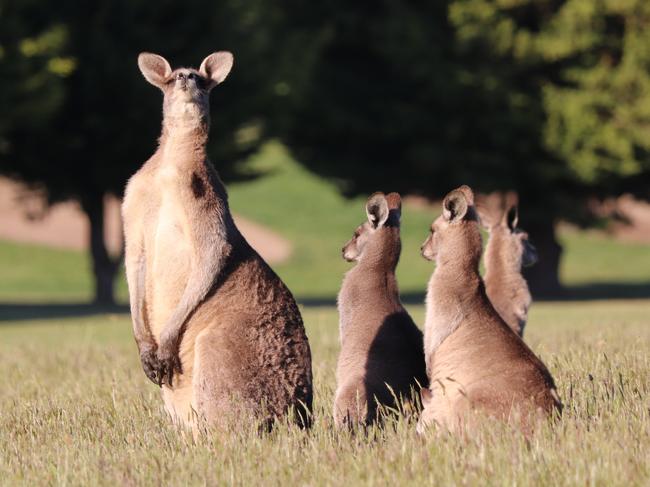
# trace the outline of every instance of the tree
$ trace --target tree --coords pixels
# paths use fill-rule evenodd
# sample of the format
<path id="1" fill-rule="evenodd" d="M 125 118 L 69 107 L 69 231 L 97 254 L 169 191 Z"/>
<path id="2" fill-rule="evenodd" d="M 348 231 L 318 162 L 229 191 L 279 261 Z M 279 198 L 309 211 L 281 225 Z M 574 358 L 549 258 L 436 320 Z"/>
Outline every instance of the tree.
<path id="1" fill-rule="evenodd" d="M 555 223 L 560 218 L 587 224 L 591 221 L 585 203 L 590 197 L 610 195 L 634 188 L 641 192 L 649 173 L 647 125 L 650 121 L 647 99 L 649 91 L 648 47 L 650 40 L 648 5 L 642 0 L 621 2 L 600 0 L 452 0 L 448 2 L 384 1 L 370 4 L 335 2 L 315 18 L 297 10 L 301 24 L 330 33 L 322 37 L 307 90 L 295 100 L 295 124 L 287 127 L 283 137 L 302 163 L 314 171 L 338 182 L 344 194 L 353 195 L 382 189 L 440 197 L 452 187 L 466 183 L 481 191 L 516 189 L 521 195 L 523 223 L 532 235 L 542 259 L 529 276 L 534 292 L 552 294 L 559 291 L 558 269 L 561 249 L 555 238 Z"/>
<path id="2" fill-rule="evenodd" d="M 113 282 L 120 263 L 120 256 L 110 256 L 104 243 L 103 204 L 105 194 L 121 196 L 127 180 L 154 151 L 160 130 L 161 96 L 141 78 L 136 61 L 138 52 L 145 50 L 161 53 L 177 65 L 198 65 L 207 54 L 218 49 L 232 50 L 235 55 L 235 67 L 227 83 L 214 91 L 210 156 L 224 178 L 243 177 L 240 162 L 257 149 L 267 136 L 265 124 L 277 103 L 277 60 L 283 46 L 273 43 L 278 28 L 274 6 L 261 0 L 212 2 L 201 0 L 147 2 L 143 0 L 100 0 L 96 2 L 64 0 L 49 8 L 40 2 L 2 2 L 0 74 L 13 74 L 0 80 L 1 92 L 11 115 L 0 122 L 0 172 L 42 189 L 49 203 L 70 199 L 78 200 L 90 223 L 90 244 L 95 280 L 95 301 L 102 304 L 114 302 Z"/>

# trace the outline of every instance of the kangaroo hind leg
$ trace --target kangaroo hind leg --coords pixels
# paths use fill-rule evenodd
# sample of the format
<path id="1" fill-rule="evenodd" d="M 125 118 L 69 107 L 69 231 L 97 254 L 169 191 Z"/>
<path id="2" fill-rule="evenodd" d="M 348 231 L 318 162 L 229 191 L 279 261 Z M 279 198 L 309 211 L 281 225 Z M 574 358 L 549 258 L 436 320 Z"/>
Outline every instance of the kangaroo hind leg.
<path id="1" fill-rule="evenodd" d="M 245 327 L 229 328 L 220 325 L 203 331 L 196 337 L 194 362 L 193 389 L 193 402 L 199 422 L 208 427 L 213 427 L 224 430 L 250 425 L 260 407 L 259 402 L 260 392 L 257 386 L 256 359 L 248 348 L 242 345 L 246 343 L 243 337 Z"/>

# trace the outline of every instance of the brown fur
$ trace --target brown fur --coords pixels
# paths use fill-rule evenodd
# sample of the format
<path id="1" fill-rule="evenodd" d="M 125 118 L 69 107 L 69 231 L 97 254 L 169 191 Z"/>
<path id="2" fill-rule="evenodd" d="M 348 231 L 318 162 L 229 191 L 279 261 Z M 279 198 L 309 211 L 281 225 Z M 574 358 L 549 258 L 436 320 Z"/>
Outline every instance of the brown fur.
<path id="1" fill-rule="evenodd" d="M 518 220 L 517 197 L 514 193 L 494 193 L 481 199 L 478 205 L 481 222 L 490 234 L 484 257 L 485 271 L 484 280 L 488 297 L 497 311 L 504 320 L 520 337 L 523 333 L 532 299 L 527 283 L 522 274 L 522 268 L 532 265 L 537 261 L 536 251 L 528 239 L 528 234 L 517 227 Z"/>
<path id="2" fill-rule="evenodd" d="M 425 333 L 425 353 L 430 382 L 430 391 L 423 391 L 424 408 L 418 427 L 420 433 L 433 424 L 452 431 L 471 426 L 470 416 L 475 411 L 501 419 L 513 421 L 526 430 L 534 425 L 533 417 L 549 415 L 561 407 L 553 379 L 545 366 L 516 334 L 512 331 L 495 310 L 488 299 L 478 270 L 482 247 L 481 238 L 471 190 L 465 186 L 449 193 L 443 203 L 443 213 L 432 225 L 432 232 L 423 245 L 422 251 L 425 258 L 436 261 L 436 268 L 428 285 Z"/>
<path id="3" fill-rule="evenodd" d="M 341 348 L 337 368 L 337 388 L 334 407 L 334 416 L 336 425 L 369 424 L 377 419 L 378 405 L 393 408 L 397 407 L 395 397 L 409 400 L 413 391 L 426 384 L 422 334 L 400 302 L 395 271 L 401 250 L 399 223 L 401 204 L 399 194 L 393 193 L 386 196 L 376 192 L 367 202 L 368 221 L 358 227 L 353 238 L 343 247 L 343 255 L 346 260 L 357 262 L 356 266 L 346 274 L 338 299 Z"/>
<path id="4" fill-rule="evenodd" d="M 220 52 L 207 57 L 198 71 L 182 68 L 172 72 L 164 57 L 143 53 L 138 61 L 145 78 L 164 92 L 164 121 L 158 150 L 129 181 L 123 205 L 123 214 L 126 243 L 126 266 L 135 336 L 146 375 L 161 386 L 166 408 L 175 421 L 195 427 L 201 421 L 223 426 L 255 417 L 267 421 L 295 409 L 302 424 L 307 423 L 312 401 L 312 379 L 310 350 L 300 314 L 293 297 L 285 285 L 244 239 L 235 225 L 229 209 L 226 190 L 205 152 L 209 128 L 209 90 L 226 77 L 232 63 L 232 54 Z"/>

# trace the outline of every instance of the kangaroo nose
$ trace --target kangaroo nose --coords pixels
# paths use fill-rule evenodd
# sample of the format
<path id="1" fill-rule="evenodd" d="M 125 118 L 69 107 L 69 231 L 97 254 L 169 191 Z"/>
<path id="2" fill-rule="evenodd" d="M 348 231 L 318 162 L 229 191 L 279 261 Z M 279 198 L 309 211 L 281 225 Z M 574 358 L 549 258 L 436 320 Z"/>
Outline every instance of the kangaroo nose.
<path id="1" fill-rule="evenodd" d="M 187 78 L 185 74 L 183 73 L 178 73 L 176 77 L 177 85 L 178 85 L 183 88 L 185 88 L 187 84 Z"/>

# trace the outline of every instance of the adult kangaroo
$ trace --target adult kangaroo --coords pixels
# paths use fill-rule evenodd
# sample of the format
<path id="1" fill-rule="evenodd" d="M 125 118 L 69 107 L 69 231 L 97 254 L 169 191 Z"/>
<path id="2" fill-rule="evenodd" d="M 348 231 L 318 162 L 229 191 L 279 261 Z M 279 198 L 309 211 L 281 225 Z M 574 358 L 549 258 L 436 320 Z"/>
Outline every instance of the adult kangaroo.
<path id="1" fill-rule="evenodd" d="M 396 399 L 411 400 L 411 394 L 427 383 L 424 358 L 422 334 L 400 302 L 399 293 L 395 272 L 401 251 L 400 229 L 401 199 L 397 193 L 375 193 L 367 200 L 366 211 L 368 220 L 357 228 L 352 239 L 342 249 L 344 260 L 357 263 L 345 276 L 338 298 L 341 348 L 337 368 L 337 386 L 334 408 L 336 426 L 368 425 L 378 419 L 378 405 L 394 408 L 398 406 Z"/>
<path id="2" fill-rule="evenodd" d="M 444 430 L 455 431 L 473 427 L 478 413 L 512 422 L 528 433 L 539 419 L 562 409 L 552 376 L 544 364 L 503 320 L 489 301 L 479 271 L 482 244 L 473 192 L 465 185 L 447 194 L 443 202 L 443 213 L 432 224 L 430 234 L 422 247 L 422 255 L 429 260 L 435 260 L 436 266 L 428 286 L 424 340 L 430 389 L 421 391 L 424 407 L 417 430 L 422 433 L 429 425 L 435 424 Z"/>
<path id="3" fill-rule="evenodd" d="M 524 329 L 528 318 L 528 311 L 532 303 L 532 297 L 526 280 L 522 274 L 522 268 L 534 265 L 537 261 L 537 251 L 530 241 L 527 233 L 518 227 L 519 212 L 516 193 L 495 193 L 484 198 L 477 206 L 481 222 L 490 234 L 484 256 L 485 274 L 484 279 L 487 295 L 496 310 L 503 319 L 519 336 L 523 336 Z"/>
<path id="4" fill-rule="evenodd" d="M 230 212 L 226 190 L 206 154 L 209 126 L 209 95 L 211 90 L 225 79 L 232 67 L 234 57 L 228 52 L 216 52 L 205 58 L 199 69 L 180 68 L 173 71 L 164 57 L 146 52 L 139 55 L 138 64 L 146 80 L 164 93 L 162 130 L 157 151 L 128 182 L 122 210 L 126 244 L 126 268 L 134 333 L 144 371 L 148 378 L 161 387 L 165 406 L 174 421 L 194 428 L 199 424 L 227 426 L 237 421 L 259 420 L 265 424 L 292 411 L 300 425 L 308 425 L 312 401 L 312 377 L 310 349 L 299 310 L 290 291 L 238 231 Z"/>

